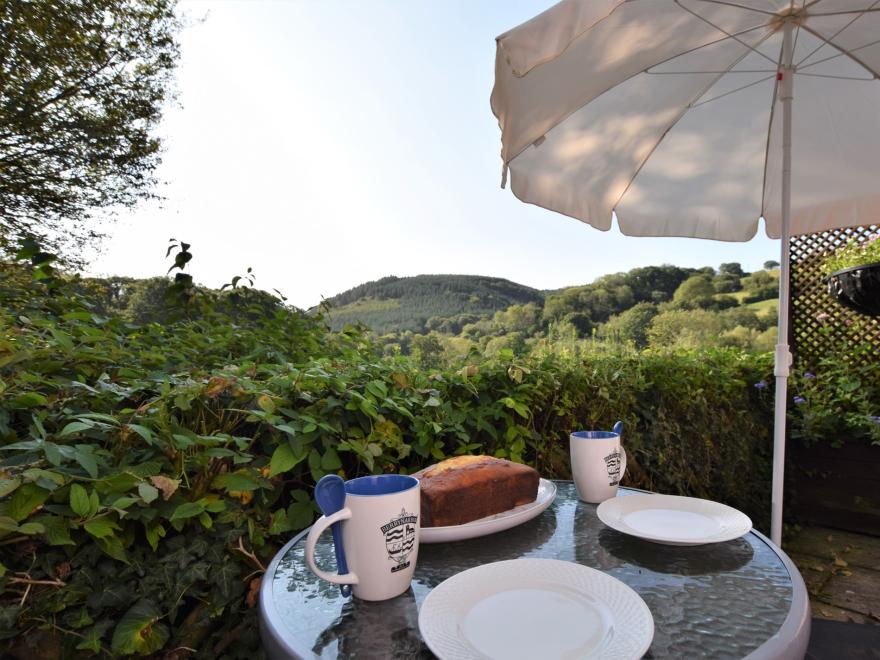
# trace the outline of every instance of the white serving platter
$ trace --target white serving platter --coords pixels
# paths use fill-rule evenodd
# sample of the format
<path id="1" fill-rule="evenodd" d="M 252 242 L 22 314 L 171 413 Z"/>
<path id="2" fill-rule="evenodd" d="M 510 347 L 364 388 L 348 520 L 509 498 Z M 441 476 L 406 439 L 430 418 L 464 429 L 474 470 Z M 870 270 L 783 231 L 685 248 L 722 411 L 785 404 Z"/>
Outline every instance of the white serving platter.
<path id="1" fill-rule="evenodd" d="M 419 614 L 419 630 L 430 650 L 442 660 L 489 659 L 517 660 L 587 658 L 610 660 L 632 660 L 641 658 L 651 645 L 654 633 L 653 617 L 643 599 L 626 584 L 600 571 L 576 563 L 549 559 L 517 559 L 487 564 L 461 572 L 436 586 L 423 602 Z"/>
<path id="2" fill-rule="evenodd" d="M 749 532 L 753 525 L 748 516 L 736 509 L 720 503 L 702 499 L 669 495 L 639 494 L 615 497 L 601 503 L 597 509 L 598 518 L 610 528 L 626 534 L 661 544 L 687 546 L 723 542 L 735 539 Z"/>
<path id="3" fill-rule="evenodd" d="M 536 501 L 513 508 L 507 511 L 459 525 L 435 527 L 421 527 L 419 534 L 419 543 L 426 544 L 458 541 L 484 536 L 512 528 L 534 518 L 550 506 L 556 496 L 556 486 L 552 481 L 541 478 L 539 484 Z"/>

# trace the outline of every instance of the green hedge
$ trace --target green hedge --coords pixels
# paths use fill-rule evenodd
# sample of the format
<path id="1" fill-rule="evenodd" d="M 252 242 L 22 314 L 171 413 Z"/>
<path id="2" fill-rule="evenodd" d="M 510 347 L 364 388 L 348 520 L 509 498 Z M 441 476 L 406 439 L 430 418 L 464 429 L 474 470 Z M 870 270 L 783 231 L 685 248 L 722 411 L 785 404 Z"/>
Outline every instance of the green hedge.
<path id="1" fill-rule="evenodd" d="M 261 571 L 282 544 L 316 517 L 310 494 L 315 481 L 330 471 L 350 477 L 371 472 L 415 470 L 454 453 L 489 453 L 532 464 L 548 477 L 569 477 L 567 438 L 573 428 L 607 428 L 622 418 L 630 461 L 630 484 L 658 491 L 709 497 L 743 509 L 763 526 L 769 506 L 772 395 L 753 385 L 769 376 L 771 357 L 730 351 L 625 356 L 603 355 L 580 362 L 552 356 L 516 361 L 509 352 L 489 361 L 475 356 L 455 369 L 424 373 L 407 360 L 384 358 L 359 329 L 330 334 L 322 324 L 279 305 L 267 315 L 264 299 L 258 313 L 226 316 L 209 310 L 190 320 L 141 325 L 99 315 L 83 282 L 57 285 L 51 296 L 14 267 L 0 270 L 0 562 L 0 654 L 34 657 L 152 654 L 187 646 L 206 658 L 253 656 L 259 645 L 255 603 Z"/>

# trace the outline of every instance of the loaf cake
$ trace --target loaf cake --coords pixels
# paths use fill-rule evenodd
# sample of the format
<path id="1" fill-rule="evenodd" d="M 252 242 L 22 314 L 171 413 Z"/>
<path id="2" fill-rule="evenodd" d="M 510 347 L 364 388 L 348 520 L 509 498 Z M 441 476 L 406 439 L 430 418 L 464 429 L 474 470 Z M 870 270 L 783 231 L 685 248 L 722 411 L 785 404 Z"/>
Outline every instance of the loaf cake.
<path id="1" fill-rule="evenodd" d="M 459 456 L 442 461 L 412 475 L 420 480 L 422 527 L 436 527 L 462 524 L 508 510 L 536 499 L 539 482 L 539 473 L 531 467 L 488 456 Z"/>

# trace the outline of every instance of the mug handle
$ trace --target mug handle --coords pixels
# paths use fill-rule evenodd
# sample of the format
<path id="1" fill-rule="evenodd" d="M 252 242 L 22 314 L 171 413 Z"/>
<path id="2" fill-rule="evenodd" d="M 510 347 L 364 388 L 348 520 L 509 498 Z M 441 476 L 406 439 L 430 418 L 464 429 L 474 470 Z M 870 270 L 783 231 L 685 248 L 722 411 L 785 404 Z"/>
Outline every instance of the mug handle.
<path id="1" fill-rule="evenodd" d="M 317 520 L 311 528 L 306 540 L 305 551 L 305 557 L 307 564 L 316 576 L 334 584 L 349 585 L 356 585 L 359 581 L 357 575 L 350 571 L 344 574 L 331 573 L 321 570 L 315 562 L 314 553 L 315 546 L 321 534 L 334 523 L 352 518 L 351 509 L 343 508 L 328 516 L 323 516 Z"/>

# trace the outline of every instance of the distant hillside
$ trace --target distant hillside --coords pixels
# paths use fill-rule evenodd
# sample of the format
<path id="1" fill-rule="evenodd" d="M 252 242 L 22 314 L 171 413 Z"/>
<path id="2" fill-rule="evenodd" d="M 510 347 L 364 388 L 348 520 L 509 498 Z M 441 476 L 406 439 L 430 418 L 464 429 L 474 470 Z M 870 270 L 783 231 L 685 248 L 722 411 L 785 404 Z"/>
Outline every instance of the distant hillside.
<path id="1" fill-rule="evenodd" d="M 458 316 L 478 318 L 507 308 L 511 305 L 533 302 L 543 305 L 543 294 L 538 290 L 500 278 L 464 275 L 421 275 L 401 278 L 392 276 L 363 284 L 329 299 L 331 307 L 329 317 L 332 328 L 337 329 L 360 320 L 379 334 L 396 331 L 424 332 L 431 317 L 449 318 Z"/>

